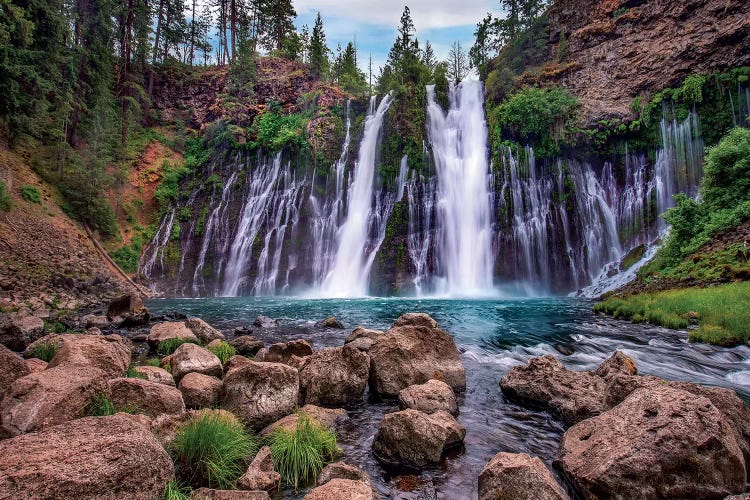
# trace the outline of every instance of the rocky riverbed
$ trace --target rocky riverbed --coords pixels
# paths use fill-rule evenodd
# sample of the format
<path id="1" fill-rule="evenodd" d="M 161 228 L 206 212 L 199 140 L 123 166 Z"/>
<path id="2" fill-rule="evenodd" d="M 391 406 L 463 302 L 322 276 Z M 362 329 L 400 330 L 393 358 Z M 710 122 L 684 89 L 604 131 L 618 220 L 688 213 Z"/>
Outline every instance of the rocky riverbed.
<path id="1" fill-rule="evenodd" d="M 515 414 L 516 422 L 504 419 L 486 402 L 486 413 L 474 406 L 477 373 L 451 335 L 427 314 L 402 314 L 388 329 L 348 328 L 332 317 L 305 328 L 259 316 L 254 323 L 230 328 L 177 314 L 153 318 L 138 300 L 123 296 L 102 313 L 76 318 L 79 334 L 30 333 L 4 342 L 18 352 L 3 347 L 0 368 L 0 436 L 0 497 L 49 498 L 158 498 L 176 472 L 168 450 L 178 428 L 202 412 L 229 411 L 261 436 L 277 427 L 294 428 L 302 413 L 339 433 L 340 461 L 321 471 L 317 483 L 297 492 L 280 487 L 268 447 L 250 461 L 233 494 L 196 488 L 192 496 L 199 498 L 263 498 L 272 497 L 339 498 L 658 498 L 720 498 L 745 492 L 746 461 L 750 456 L 750 414 L 734 391 L 640 375 L 633 359 L 616 349 L 593 371 L 570 371 L 553 356 L 534 357 L 504 373 L 495 373 L 491 399 Z M 137 406 L 137 413 L 87 418 L 87 403 L 102 392 L 118 407 Z M 507 445 L 491 450 L 493 438 L 476 434 L 497 427 L 521 441 L 544 440 L 543 444 Z M 189 340 L 168 356 L 159 356 L 159 367 L 146 364 L 162 341 L 177 338 Z M 226 339 L 238 352 L 223 363 L 209 348 Z M 41 344 L 54 344 L 56 352 L 48 363 L 32 357 Z M 460 470 L 463 456 L 478 460 L 472 449 L 482 449 L 483 463 Z M 459 482 L 444 479 L 448 475 L 459 475 Z"/>

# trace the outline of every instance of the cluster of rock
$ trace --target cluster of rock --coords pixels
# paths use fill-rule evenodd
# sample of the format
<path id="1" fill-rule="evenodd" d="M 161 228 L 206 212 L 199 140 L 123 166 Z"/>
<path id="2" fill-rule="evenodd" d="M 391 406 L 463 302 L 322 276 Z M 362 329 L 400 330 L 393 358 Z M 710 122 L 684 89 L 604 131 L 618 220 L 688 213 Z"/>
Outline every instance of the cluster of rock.
<path id="1" fill-rule="evenodd" d="M 523 404 L 553 412 L 570 426 L 564 435 L 554 464 L 582 498 L 720 498 L 744 492 L 747 475 L 746 466 L 750 457 L 750 413 L 742 400 L 732 390 L 706 387 L 691 383 L 667 381 L 651 376 L 638 376 L 635 363 L 621 352 L 616 352 L 595 370 L 579 372 L 567 370 L 552 355 L 533 358 L 526 365 L 513 368 L 500 382 L 503 392 L 511 399 Z M 516 498 L 568 498 L 541 461 L 526 455 L 500 453 L 490 461 L 479 478 L 479 499 Z"/>

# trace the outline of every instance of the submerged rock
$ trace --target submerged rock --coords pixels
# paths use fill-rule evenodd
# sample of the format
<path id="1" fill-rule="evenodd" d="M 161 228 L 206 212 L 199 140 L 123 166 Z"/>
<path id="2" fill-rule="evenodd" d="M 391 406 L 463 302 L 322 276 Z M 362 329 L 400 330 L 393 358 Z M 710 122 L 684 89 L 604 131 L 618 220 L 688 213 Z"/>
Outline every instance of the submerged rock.
<path id="1" fill-rule="evenodd" d="M 237 487 L 242 490 L 269 491 L 276 489 L 279 485 L 281 477 L 280 474 L 275 471 L 269 446 L 263 446 L 258 452 L 245 473 L 237 482 Z"/>
<path id="2" fill-rule="evenodd" d="M 399 392 L 399 402 L 401 409 L 405 409 L 409 408 L 421 411 L 429 414 L 441 411 L 447 411 L 455 416 L 458 412 L 458 407 L 455 395 L 453 391 L 449 385 L 441 381 L 432 379 L 424 384 L 411 386 L 404 389 Z"/>
<path id="3" fill-rule="evenodd" d="M 300 400 L 306 404 L 338 407 L 361 401 L 363 394 L 368 382 L 369 366 L 369 356 L 353 347 L 346 346 L 322 349 L 307 357 L 299 372 L 300 382 Z"/>
<path id="4" fill-rule="evenodd" d="M 163 414 L 180 414 L 185 412 L 185 405 L 181 392 L 174 387 L 159 383 L 135 378 L 117 378 L 109 381 L 109 387 L 110 399 L 116 408 L 132 408 L 138 412 L 153 417 Z"/>
<path id="5" fill-rule="evenodd" d="M 466 431 L 448 412 L 441 412 L 431 415 L 415 410 L 407 409 L 385 415 L 376 433 L 373 444 L 373 450 L 378 458 L 386 462 L 419 468 L 431 463 L 439 462 L 443 452 L 453 446 L 459 445 L 463 441 Z"/>
<path id="6" fill-rule="evenodd" d="M 254 321 L 253 326 L 261 328 L 274 328 L 279 326 L 278 321 L 272 318 L 262 315 L 258 315 Z"/>
<path id="7" fill-rule="evenodd" d="M 556 500 L 568 500 L 568 496 L 555 479 L 541 460 L 523 453 L 497 453 L 488 463 L 481 472 L 478 483 L 479 495 L 479 500 L 535 500 L 539 499 Z"/>
<path id="8" fill-rule="evenodd" d="M 746 475 L 744 458 L 729 424 L 708 398 L 666 386 L 637 389 L 620 404 L 605 413 L 576 424 L 565 432 L 555 463 L 566 475 L 578 492 L 585 498 L 721 498 L 744 491 Z"/>
<path id="9" fill-rule="evenodd" d="M 455 390 L 464 390 L 466 383 L 465 371 L 461 361 L 459 352 L 451 336 L 439 327 L 435 321 L 428 314 L 402 314 L 386 334 L 379 336 L 370 349 L 369 354 L 371 358 L 370 389 L 383 396 L 396 397 L 401 390 L 416 384 L 422 384 L 431 379 L 437 379 L 445 382 Z"/>
<path id="10" fill-rule="evenodd" d="M 161 497 L 165 484 L 175 476 L 171 458 L 149 430 L 125 415 L 119 414 L 114 416 L 84 418 L 52 427 L 41 432 L 17 437 L 0 442 L 0 498 L 41 498 L 116 499 L 127 498 L 149 500 Z"/>
<path id="11" fill-rule="evenodd" d="M 343 324 L 336 318 L 332 316 L 330 316 L 320 321 L 316 322 L 314 326 L 318 328 L 343 329 L 345 328 Z"/>

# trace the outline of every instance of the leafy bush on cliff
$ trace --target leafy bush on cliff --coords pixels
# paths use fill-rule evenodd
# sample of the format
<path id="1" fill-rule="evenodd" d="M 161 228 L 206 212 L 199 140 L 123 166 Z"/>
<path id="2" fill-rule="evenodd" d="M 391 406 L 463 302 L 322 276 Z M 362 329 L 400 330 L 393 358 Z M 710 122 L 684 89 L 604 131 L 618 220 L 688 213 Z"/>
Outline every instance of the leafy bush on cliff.
<path id="1" fill-rule="evenodd" d="M 6 186 L 4 182 L 0 181 L 0 211 L 4 211 L 6 212 L 11 210 L 12 204 L 12 200 L 9 194 L 8 194 Z"/>
<path id="2" fill-rule="evenodd" d="M 250 144 L 251 148 L 262 148 L 268 151 L 278 151 L 286 147 L 302 148 L 307 144 L 306 137 L 306 128 L 309 117 L 303 114 L 295 114 L 283 115 L 279 104 L 274 101 L 270 101 L 266 112 L 256 117 L 251 128 L 251 133 L 255 138 Z"/>
<path id="3" fill-rule="evenodd" d="M 39 190 L 35 186 L 25 185 L 18 188 L 22 198 L 26 201 L 32 203 L 41 204 L 41 195 Z"/>

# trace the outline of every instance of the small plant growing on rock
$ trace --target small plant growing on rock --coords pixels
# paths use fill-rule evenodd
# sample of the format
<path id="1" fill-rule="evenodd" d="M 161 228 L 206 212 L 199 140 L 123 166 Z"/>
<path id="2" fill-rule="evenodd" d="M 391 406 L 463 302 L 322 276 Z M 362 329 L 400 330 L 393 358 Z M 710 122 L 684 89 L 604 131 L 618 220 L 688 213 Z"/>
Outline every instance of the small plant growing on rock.
<path id="1" fill-rule="evenodd" d="M 233 356 L 237 354 L 236 348 L 226 342 L 222 341 L 217 345 L 209 347 L 207 348 L 217 356 L 223 365 Z"/>
<path id="2" fill-rule="evenodd" d="M 160 365 L 161 363 L 159 358 L 151 358 L 146 361 L 146 365 L 149 366 L 156 367 L 160 367 Z"/>
<path id="3" fill-rule="evenodd" d="M 207 413 L 196 417 L 179 430 L 172 444 L 172 449 L 179 477 L 189 484 L 195 486 L 205 486 L 222 489 L 233 488 L 235 481 L 246 471 L 248 460 L 258 451 L 258 444 L 254 436 L 245 430 L 244 426 L 236 419 L 230 415 L 215 413 Z"/>
<path id="4" fill-rule="evenodd" d="M 28 202 L 39 204 L 41 203 L 41 195 L 37 187 L 27 185 L 19 187 L 19 191 L 23 199 Z"/>
<path id="5" fill-rule="evenodd" d="M 116 407 L 105 392 L 100 392 L 93 397 L 86 406 L 85 411 L 88 416 L 109 416 L 114 415 L 117 413 L 123 413 L 134 414 L 137 409 L 135 405 L 129 405 L 122 407 Z"/>
<path id="6" fill-rule="evenodd" d="M 52 341 L 37 343 L 30 351 L 30 357 L 39 359 L 46 362 L 50 362 L 55 356 L 59 349 L 58 345 Z"/>
<path id="7" fill-rule="evenodd" d="M 181 345 L 187 343 L 196 343 L 188 339 L 178 338 L 170 338 L 160 342 L 157 348 L 157 354 L 164 356 L 170 355 Z"/>
<path id="8" fill-rule="evenodd" d="M 271 433 L 269 441 L 275 469 L 286 483 L 296 489 L 301 485 L 307 484 L 314 480 L 326 464 L 334 460 L 340 452 L 335 433 L 325 428 L 305 414 L 300 414 L 294 431 L 279 426 Z"/>
<path id="9" fill-rule="evenodd" d="M 189 489 L 180 487 L 179 483 L 175 481 L 171 481 L 166 484 L 162 497 L 162 500 L 189 500 L 190 498 Z"/>
<path id="10" fill-rule="evenodd" d="M 127 374 L 126 372 L 126 377 L 131 378 L 146 379 L 147 377 L 141 373 L 136 370 L 136 366 L 134 364 L 130 364 L 128 367 Z"/>
<path id="11" fill-rule="evenodd" d="M 12 207 L 12 200 L 9 194 L 8 194 L 6 186 L 4 182 L 0 181 L 0 211 L 8 212 Z"/>

